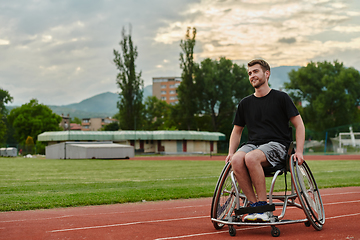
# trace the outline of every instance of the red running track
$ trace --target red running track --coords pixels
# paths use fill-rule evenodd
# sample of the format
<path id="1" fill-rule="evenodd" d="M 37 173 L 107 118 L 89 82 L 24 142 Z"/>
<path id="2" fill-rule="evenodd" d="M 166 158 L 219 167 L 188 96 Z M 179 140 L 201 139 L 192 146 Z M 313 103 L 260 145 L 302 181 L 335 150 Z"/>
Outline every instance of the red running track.
<path id="1" fill-rule="evenodd" d="M 99 239 L 103 240 L 110 239 L 202 239 L 206 240 L 217 239 L 273 239 L 270 233 L 272 227 L 248 227 L 236 226 L 237 233 L 236 237 L 229 237 L 227 225 L 221 230 L 215 230 L 210 220 L 210 213 L 211 197 L 202 199 L 176 200 L 167 201 L 96 206 L 58 209 L 15 212 L 0 212 L 0 239 L 12 240 L 65 239 Z M 278 226 L 281 232 L 279 239 L 360 239 L 360 187 L 349 187 L 347 188 L 323 189 L 321 193 L 325 209 L 326 221 L 322 231 L 317 231 L 312 227 L 306 227 L 303 223 Z M 306 218 L 301 209 L 288 208 L 284 218 L 288 219 Z"/>

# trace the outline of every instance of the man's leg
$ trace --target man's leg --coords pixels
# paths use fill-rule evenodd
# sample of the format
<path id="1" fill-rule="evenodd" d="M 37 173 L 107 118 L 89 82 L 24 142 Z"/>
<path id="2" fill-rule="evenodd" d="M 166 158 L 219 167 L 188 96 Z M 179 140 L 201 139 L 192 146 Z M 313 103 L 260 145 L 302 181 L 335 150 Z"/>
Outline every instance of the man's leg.
<path id="1" fill-rule="evenodd" d="M 267 160 L 265 154 L 260 150 L 257 149 L 250 152 L 245 155 L 245 161 L 244 161 L 249 173 L 251 181 L 255 188 L 258 200 L 255 204 L 250 206 L 262 206 L 267 204 L 267 195 L 265 177 L 264 173 L 263 168 L 270 165 Z M 266 222 L 270 221 L 269 215 L 266 211 L 265 213 L 261 213 L 249 214 L 244 218 L 244 221 L 257 222 Z"/>
<path id="2" fill-rule="evenodd" d="M 249 201 L 254 203 L 258 201 L 257 200 L 253 187 L 253 184 L 250 177 L 247 167 L 245 163 L 245 157 L 247 153 L 241 151 L 237 151 L 233 156 L 231 160 L 231 163 L 233 171 L 240 187 L 245 195 Z"/>
<path id="3" fill-rule="evenodd" d="M 265 154 L 260 150 L 253 150 L 245 155 L 244 163 L 245 163 L 248 173 L 250 177 L 250 181 L 253 185 L 255 188 L 258 199 L 258 201 L 267 201 L 267 197 L 266 184 L 263 168 L 264 167 L 270 166 L 270 164 L 267 160 Z"/>
<path id="4" fill-rule="evenodd" d="M 270 142 L 270 143 L 262 145 L 257 149 L 254 149 L 254 146 L 250 146 L 251 150 L 244 148 L 246 153 L 241 156 L 243 157 L 238 159 L 233 165 L 238 165 L 242 164 L 242 168 L 238 167 L 238 169 L 246 169 L 246 175 L 242 172 L 243 176 L 248 176 L 248 183 L 250 183 L 251 191 L 250 193 L 249 185 L 244 185 L 246 190 L 248 193 L 243 190 L 249 201 L 255 202 L 251 206 L 251 207 L 267 205 L 267 196 L 265 178 L 263 167 L 267 167 L 276 164 L 282 160 L 282 156 L 285 156 L 286 152 L 285 146 L 275 142 Z M 262 213 L 247 214 L 243 221 L 269 222 L 270 220 L 269 216 L 272 215 L 267 212 Z M 252 187 L 254 185 L 257 195 L 257 199 Z M 244 179 L 245 178 L 237 177 L 238 178 Z M 234 167 L 233 170 L 236 174 Z M 241 186 L 238 180 L 240 188 Z M 238 160 L 242 159 L 242 161 Z"/>

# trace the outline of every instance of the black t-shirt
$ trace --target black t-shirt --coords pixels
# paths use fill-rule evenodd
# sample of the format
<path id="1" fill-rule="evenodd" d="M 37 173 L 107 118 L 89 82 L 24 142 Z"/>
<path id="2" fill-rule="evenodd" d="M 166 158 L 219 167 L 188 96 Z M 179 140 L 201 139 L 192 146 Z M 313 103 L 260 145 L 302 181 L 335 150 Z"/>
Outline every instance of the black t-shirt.
<path id="1" fill-rule="evenodd" d="M 289 95 L 284 92 L 272 89 L 266 96 L 258 98 L 253 95 L 248 96 L 241 100 L 238 107 L 233 124 L 244 127 L 247 125 L 249 137 L 248 142 L 256 145 L 264 144 L 273 141 L 281 143 L 288 146 L 292 140 L 291 137 L 291 129 L 289 126 L 289 122 L 290 118 L 299 115 L 299 113 Z"/>

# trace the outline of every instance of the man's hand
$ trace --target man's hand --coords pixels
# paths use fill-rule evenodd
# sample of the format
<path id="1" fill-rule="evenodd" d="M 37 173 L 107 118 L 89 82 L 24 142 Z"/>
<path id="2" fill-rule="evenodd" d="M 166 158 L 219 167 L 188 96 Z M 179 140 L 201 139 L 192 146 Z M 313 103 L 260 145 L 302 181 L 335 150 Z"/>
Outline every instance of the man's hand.
<path id="1" fill-rule="evenodd" d="M 225 163 L 231 162 L 231 161 L 233 154 L 228 154 L 228 155 L 225 160 Z"/>
<path id="2" fill-rule="evenodd" d="M 302 165 L 303 161 L 304 163 L 304 158 L 302 153 L 297 153 L 297 151 L 294 155 L 294 161 L 298 161 L 298 164 L 301 165 Z"/>

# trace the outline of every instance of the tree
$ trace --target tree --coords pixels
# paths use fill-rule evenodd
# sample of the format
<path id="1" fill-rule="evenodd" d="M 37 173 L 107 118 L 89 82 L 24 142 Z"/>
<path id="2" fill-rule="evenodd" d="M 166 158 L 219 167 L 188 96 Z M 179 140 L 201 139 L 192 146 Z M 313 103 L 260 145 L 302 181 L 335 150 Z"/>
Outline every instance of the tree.
<path id="1" fill-rule="evenodd" d="M 212 60 L 208 58 L 202 61 L 198 67 L 196 67 L 194 77 L 200 109 L 201 109 L 204 115 L 210 116 L 211 121 L 212 131 L 220 131 L 230 135 L 232 127 L 232 122 L 237 105 L 242 98 L 252 93 L 253 89 L 248 80 L 246 67 L 241 67 L 234 63 L 230 60 L 223 57 L 218 60 Z"/>
<path id="2" fill-rule="evenodd" d="M 360 72 L 353 68 L 345 68 L 342 63 L 335 61 L 333 63 L 325 61 L 316 63 L 312 62 L 308 63 L 306 67 L 302 67 L 296 71 L 292 70 L 289 74 L 290 79 L 290 83 L 285 83 L 285 88 L 290 91 L 291 97 L 298 103 L 305 103 L 299 109 L 306 124 L 307 128 L 315 131 L 321 131 L 343 125 L 359 122 L 360 118 L 360 112 L 358 108 L 360 104 Z"/>
<path id="3" fill-rule="evenodd" d="M 74 117 L 73 120 L 72 118 L 70 122 L 73 123 L 80 124 L 81 125 L 82 120 L 77 117 Z"/>
<path id="4" fill-rule="evenodd" d="M 143 119 L 142 118 L 143 105 L 142 101 L 144 84 L 141 78 L 141 73 L 136 73 L 135 67 L 136 69 L 135 61 L 138 55 L 137 47 L 133 45 L 131 34 L 131 27 L 129 35 L 126 35 L 125 28 L 123 28 L 122 33 L 122 39 L 120 43 L 122 53 L 114 49 L 113 52 L 115 56 L 113 60 L 116 66 L 119 71 L 116 82 L 121 91 L 119 94 L 120 99 L 117 105 L 119 109 L 120 128 L 125 130 L 136 129 L 136 125 L 140 126 Z"/>
<path id="5" fill-rule="evenodd" d="M 145 110 L 144 119 L 145 117 L 144 125 L 144 129 L 149 130 L 173 130 L 178 129 L 178 125 L 175 120 L 171 115 L 173 110 L 174 110 L 174 107 L 166 102 L 167 101 L 159 100 L 157 97 L 153 96 L 152 97 L 148 97 L 145 102 Z"/>
<path id="6" fill-rule="evenodd" d="M 52 112 L 50 108 L 44 105 L 38 103 L 37 99 L 31 99 L 30 102 L 19 107 L 12 109 L 7 119 L 10 125 L 11 124 L 15 131 L 14 137 L 19 143 L 24 144 L 29 135 L 31 137 L 36 141 L 38 135 L 43 132 L 48 131 L 57 131 L 61 130 L 59 125 L 62 119 L 60 116 Z"/>
<path id="7" fill-rule="evenodd" d="M 13 101 L 13 97 L 11 96 L 10 96 L 9 92 L 0 88 L 0 114 L 4 116 L 8 115 L 7 114 L 7 110 L 5 106 L 5 104 L 6 104 Z"/>
<path id="8" fill-rule="evenodd" d="M 6 104 L 13 101 L 13 97 L 10 96 L 9 92 L 0 88 L 0 144 L 3 144 L 5 141 L 7 137 L 7 135 L 6 137 L 8 129 L 7 126 L 7 121 L 6 116 L 8 113 L 7 108 L 6 110 L 5 104 Z"/>
<path id="9" fill-rule="evenodd" d="M 33 154 L 34 152 L 34 147 L 35 147 L 33 138 L 30 136 L 28 136 L 25 142 L 26 152 L 27 153 Z"/>
<path id="10" fill-rule="evenodd" d="M 118 122 L 115 122 L 111 123 L 107 125 L 106 124 L 103 128 L 103 131 L 117 131 L 121 128 L 120 127 Z"/>
<path id="11" fill-rule="evenodd" d="M 197 93 L 194 84 L 193 77 L 195 65 L 194 60 L 194 51 L 196 32 L 196 28 L 192 28 L 192 32 L 190 33 L 191 28 L 189 26 L 186 32 L 185 40 L 181 40 L 180 45 L 182 51 L 180 54 L 180 67 L 182 70 L 181 78 L 182 76 L 182 81 L 177 90 L 181 115 L 183 116 L 183 128 L 189 130 L 194 128 L 194 116 L 198 111 L 198 104 L 196 100 L 196 95 Z"/>
<path id="12" fill-rule="evenodd" d="M 6 122 L 4 120 L 3 115 L 0 114 L 0 146 L 2 143 L 3 145 L 6 140 L 6 136 L 7 130 Z"/>

